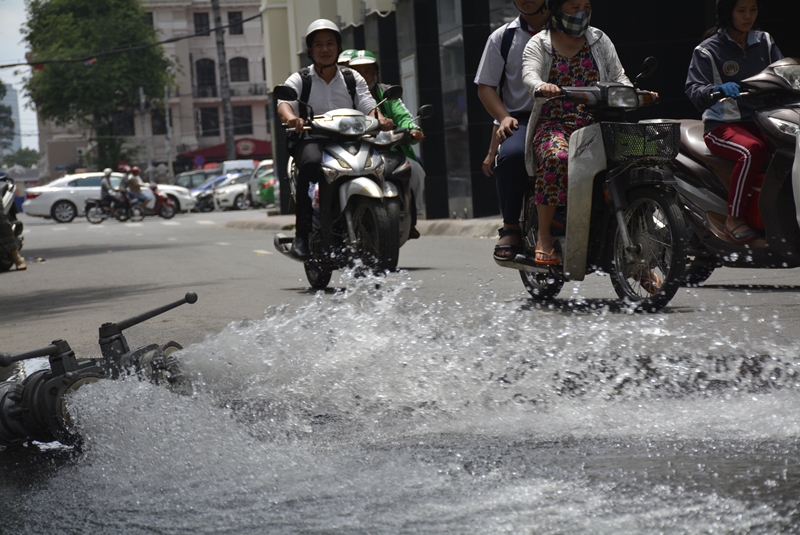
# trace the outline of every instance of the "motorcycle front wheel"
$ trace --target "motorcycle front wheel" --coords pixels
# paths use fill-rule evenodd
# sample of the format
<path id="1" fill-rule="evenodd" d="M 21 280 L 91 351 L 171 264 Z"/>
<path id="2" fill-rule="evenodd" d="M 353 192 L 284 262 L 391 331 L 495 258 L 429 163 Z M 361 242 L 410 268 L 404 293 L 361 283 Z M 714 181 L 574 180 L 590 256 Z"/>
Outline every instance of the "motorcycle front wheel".
<path id="1" fill-rule="evenodd" d="M 312 288 L 319 290 L 325 289 L 329 283 L 332 275 L 332 271 L 328 269 L 323 269 L 316 265 L 309 262 L 305 262 L 304 266 L 307 279 Z"/>
<path id="2" fill-rule="evenodd" d="M 160 207 L 159 216 L 165 219 L 170 219 L 175 216 L 176 210 L 174 204 L 172 205 L 165 203 Z"/>
<path id="3" fill-rule="evenodd" d="M 98 206 L 92 206 L 86 210 L 86 217 L 89 222 L 93 224 L 98 224 L 102 222 L 104 218 L 103 210 Z"/>
<path id="4" fill-rule="evenodd" d="M 609 229 L 608 240 L 608 268 L 614 289 L 620 299 L 635 305 L 637 311 L 655 312 L 667 305 L 681 286 L 686 262 L 685 255 L 685 222 L 678 205 L 671 197 L 655 187 L 642 187 L 628 193 L 628 206 L 624 213 L 623 218 L 634 249 L 628 255 L 615 217 Z"/>
<path id="5" fill-rule="evenodd" d="M 380 199 L 357 196 L 352 209 L 354 226 L 356 238 L 356 257 L 360 259 L 364 265 L 378 272 L 394 269 L 398 261 L 397 255 L 399 251 L 399 228 L 390 225 L 387 211 Z"/>
<path id="6" fill-rule="evenodd" d="M 145 216 L 145 210 L 143 205 L 137 205 L 131 208 L 129 220 L 132 222 L 136 222 L 144 220 Z"/>

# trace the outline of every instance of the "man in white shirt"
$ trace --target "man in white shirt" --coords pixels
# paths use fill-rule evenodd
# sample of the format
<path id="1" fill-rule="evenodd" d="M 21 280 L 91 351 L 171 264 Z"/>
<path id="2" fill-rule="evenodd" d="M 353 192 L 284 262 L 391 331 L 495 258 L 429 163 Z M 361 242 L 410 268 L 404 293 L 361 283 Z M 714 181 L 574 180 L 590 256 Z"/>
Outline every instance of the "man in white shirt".
<path id="1" fill-rule="evenodd" d="M 310 92 L 307 101 L 316 116 L 338 108 L 354 108 L 366 114 L 378 117 L 384 130 L 390 130 L 395 127 L 392 121 L 384 118 L 376 108 L 376 104 L 364 79 L 357 73 L 349 69 L 343 70 L 336 64 L 342 49 L 341 35 L 336 24 L 328 20 L 321 19 L 311 23 L 306 33 L 306 42 L 309 56 L 313 62 L 312 67 L 291 75 L 284 84 L 294 88 L 302 101 L 304 73 L 311 83 Z M 312 211 L 311 200 L 307 194 L 310 182 L 320 183 L 320 195 L 325 195 L 320 167 L 324 145 L 327 141 L 304 138 L 297 143 L 292 152 L 298 171 L 296 209 L 296 231 L 292 247 L 293 254 L 302 261 L 309 256 L 308 237 L 311 227 Z M 299 134 L 303 132 L 306 115 L 305 107 L 297 102 L 279 101 L 278 113 L 284 123 Z"/>
<path id="2" fill-rule="evenodd" d="M 522 81 L 522 55 L 528 40 L 544 27 L 549 14 L 545 9 L 545 0 L 512 0 L 520 14 L 518 18 L 494 31 L 488 39 L 475 79 L 479 97 L 487 110 L 495 118 L 496 130 L 496 140 L 500 142 L 494 171 L 504 224 L 500 232 L 500 239 L 495 247 L 494 256 L 500 259 L 511 259 L 521 250 L 522 238 L 520 233 L 519 220 L 528 178 L 525 166 L 525 136 L 533 101 Z"/>

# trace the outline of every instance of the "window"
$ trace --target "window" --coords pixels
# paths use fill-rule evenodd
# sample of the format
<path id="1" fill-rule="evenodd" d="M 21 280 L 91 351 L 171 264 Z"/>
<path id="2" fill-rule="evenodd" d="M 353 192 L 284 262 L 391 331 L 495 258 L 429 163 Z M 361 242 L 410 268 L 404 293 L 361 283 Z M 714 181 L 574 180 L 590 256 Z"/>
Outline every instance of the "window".
<path id="1" fill-rule="evenodd" d="M 165 116 L 162 110 L 158 109 L 153 109 L 151 113 L 152 133 L 154 135 L 163 135 L 167 134 L 167 125 Z M 170 118 L 171 116 L 171 109 L 170 111 Z"/>
<path id="2" fill-rule="evenodd" d="M 79 179 L 70 183 L 70 186 L 75 187 L 99 187 L 101 183 L 102 178 L 98 176 L 99 177 L 90 177 Z"/>
<path id="3" fill-rule="evenodd" d="M 229 30 L 230 35 L 243 35 L 242 12 L 240 11 L 229 11 L 228 14 L 228 24 L 230 25 Z"/>
<path id="4" fill-rule="evenodd" d="M 151 26 L 153 26 L 154 22 L 154 19 L 153 12 L 146 12 L 144 15 L 144 19 L 145 23 Z"/>
<path id="5" fill-rule="evenodd" d="M 200 108 L 201 130 L 201 137 L 215 137 L 220 135 L 219 111 L 217 107 L 212 107 L 210 108 Z"/>
<path id="6" fill-rule="evenodd" d="M 233 110 L 234 135 L 245 135 L 253 133 L 252 122 L 252 111 L 251 106 L 234 106 Z"/>
<path id="7" fill-rule="evenodd" d="M 205 36 L 210 36 L 210 32 L 209 13 L 194 13 L 194 18 L 195 34 L 201 34 Z"/>
<path id="8" fill-rule="evenodd" d="M 249 81 L 248 62 L 249 64 L 248 58 L 236 57 L 229 60 L 230 70 L 230 82 L 245 82 Z"/>
<path id="9" fill-rule="evenodd" d="M 196 62 L 196 73 L 197 79 L 198 97 L 216 97 L 216 78 L 214 61 L 210 59 L 201 59 Z"/>

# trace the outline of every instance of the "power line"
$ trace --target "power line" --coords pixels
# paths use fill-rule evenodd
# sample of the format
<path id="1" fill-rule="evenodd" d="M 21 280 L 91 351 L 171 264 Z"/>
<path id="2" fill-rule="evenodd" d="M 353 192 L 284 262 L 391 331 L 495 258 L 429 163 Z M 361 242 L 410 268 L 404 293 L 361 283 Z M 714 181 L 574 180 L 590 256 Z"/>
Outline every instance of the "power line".
<path id="1" fill-rule="evenodd" d="M 209 30 L 179 37 L 175 37 L 151 44 L 133 46 L 105 51 L 75 59 L 45 60 L 32 62 L 16 63 L 0 65 L 0 69 L 23 66 L 28 66 L 35 67 L 50 64 L 81 63 L 89 62 L 99 57 L 129 52 L 142 50 L 191 38 L 208 36 L 212 30 L 213 31 L 224 29 L 234 26 L 238 26 L 262 16 L 260 12 L 259 14 L 242 20 L 238 22 L 232 23 L 216 28 L 209 28 Z"/>

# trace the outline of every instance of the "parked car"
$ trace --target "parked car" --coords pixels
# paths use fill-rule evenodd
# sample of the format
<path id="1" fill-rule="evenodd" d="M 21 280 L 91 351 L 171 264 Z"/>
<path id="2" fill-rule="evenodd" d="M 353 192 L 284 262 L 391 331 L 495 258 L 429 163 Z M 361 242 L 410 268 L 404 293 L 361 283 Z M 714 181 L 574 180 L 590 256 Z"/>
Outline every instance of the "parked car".
<path id="1" fill-rule="evenodd" d="M 191 190 L 191 194 L 196 201 L 195 211 L 203 212 L 212 211 L 216 208 L 213 190 L 218 186 L 221 186 L 231 179 L 228 175 L 210 177 L 207 181 Z"/>
<path id="2" fill-rule="evenodd" d="M 243 172 L 243 173 L 235 173 L 228 175 L 229 179 L 222 182 L 214 188 L 215 199 L 217 206 L 224 209 L 229 208 L 240 210 L 244 210 L 250 208 L 250 198 L 249 185 L 250 173 Z"/>
<path id="3" fill-rule="evenodd" d="M 46 185 L 27 188 L 26 199 L 23 203 L 23 210 L 27 215 L 40 217 L 51 218 L 60 223 L 67 223 L 84 214 L 85 201 L 90 198 L 99 198 L 102 172 L 69 175 L 56 180 Z M 183 211 L 190 210 L 194 207 L 195 201 L 187 189 L 182 187 L 159 184 L 159 189 L 173 201 L 178 209 Z M 111 183 L 113 187 L 118 187 L 123 174 L 114 172 L 111 177 Z"/>
<path id="4" fill-rule="evenodd" d="M 190 190 L 195 188 L 201 185 L 211 178 L 218 176 L 221 174 L 219 170 L 215 169 L 195 169 L 197 170 L 188 171 L 178 174 L 171 182 L 171 184 L 184 187 Z"/>
<path id="5" fill-rule="evenodd" d="M 279 202 L 279 185 L 274 176 L 273 160 L 264 160 L 258 165 L 249 178 L 249 187 L 251 199 L 251 203 L 256 206 L 268 206 L 273 205 Z"/>

